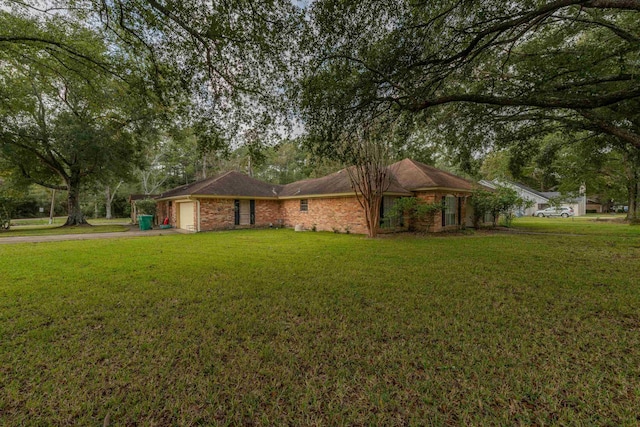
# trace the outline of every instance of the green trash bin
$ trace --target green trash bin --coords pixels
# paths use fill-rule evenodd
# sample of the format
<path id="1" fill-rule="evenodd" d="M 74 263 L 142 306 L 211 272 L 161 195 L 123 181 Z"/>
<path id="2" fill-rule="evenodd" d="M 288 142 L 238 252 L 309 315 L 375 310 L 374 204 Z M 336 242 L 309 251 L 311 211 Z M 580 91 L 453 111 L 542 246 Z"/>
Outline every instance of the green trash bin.
<path id="1" fill-rule="evenodd" d="M 152 229 L 152 225 L 153 215 L 138 215 L 139 228 L 143 231 Z"/>

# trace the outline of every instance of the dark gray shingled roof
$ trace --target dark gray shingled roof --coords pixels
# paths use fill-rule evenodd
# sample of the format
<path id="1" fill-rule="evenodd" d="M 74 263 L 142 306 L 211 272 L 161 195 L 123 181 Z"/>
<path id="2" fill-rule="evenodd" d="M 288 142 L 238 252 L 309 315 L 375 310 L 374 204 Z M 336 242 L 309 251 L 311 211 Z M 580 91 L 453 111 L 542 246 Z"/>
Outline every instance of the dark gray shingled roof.
<path id="1" fill-rule="evenodd" d="M 293 198 L 307 196 L 321 196 L 353 194 L 348 171 L 344 169 L 320 178 L 308 179 L 284 185 L 276 185 L 263 182 L 236 171 L 232 171 L 215 177 L 202 180 L 175 188 L 161 194 L 156 198 L 165 199 L 192 196 L 218 196 L 262 198 Z M 410 196 L 412 190 L 434 188 L 446 188 L 471 191 L 479 185 L 470 181 L 428 165 L 409 159 L 405 159 L 390 166 L 391 176 L 391 182 L 385 193 L 389 194 Z"/>
<path id="2" fill-rule="evenodd" d="M 471 191 L 479 186 L 475 183 L 450 173 L 411 159 L 405 159 L 388 166 L 401 186 L 408 190 L 412 190 L 434 188 L 447 188 Z"/>
<path id="3" fill-rule="evenodd" d="M 131 194 L 129 197 L 129 202 L 134 201 L 146 199 L 153 199 L 157 197 L 159 195 L 155 194 Z"/>
<path id="4" fill-rule="evenodd" d="M 324 177 L 299 181 L 292 183 L 283 186 L 279 196 L 284 198 L 289 197 L 338 194 L 350 194 L 354 192 L 350 181 L 349 174 L 345 168 L 339 171 Z M 390 193 L 409 196 L 412 194 L 401 186 L 394 177 L 391 177 L 391 182 L 385 193 Z"/>
<path id="5" fill-rule="evenodd" d="M 266 198 L 276 198 L 282 186 L 266 183 L 248 176 L 242 173 L 234 171 L 230 171 L 221 175 L 199 181 L 172 189 L 159 195 L 158 199 L 173 198 L 184 196 L 228 196 L 243 197 Z"/>

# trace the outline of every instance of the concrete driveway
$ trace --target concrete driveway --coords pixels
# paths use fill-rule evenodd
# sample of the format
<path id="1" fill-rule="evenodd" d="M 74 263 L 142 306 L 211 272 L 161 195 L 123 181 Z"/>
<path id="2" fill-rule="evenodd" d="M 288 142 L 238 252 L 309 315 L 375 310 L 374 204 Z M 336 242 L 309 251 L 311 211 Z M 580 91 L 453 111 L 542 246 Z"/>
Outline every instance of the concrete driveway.
<path id="1" fill-rule="evenodd" d="M 188 233 L 187 231 L 175 229 L 156 229 L 144 231 L 140 231 L 137 227 L 132 227 L 127 231 L 121 232 L 99 233 L 75 234 L 54 235 L 44 236 L 26 236 L 4 237 L 0 237 L 0 244 L 31 243 L 60 241 L 77 240 L 93 240 L 98 239 L 121 238 L 159 236 L 175 234 Z"/>

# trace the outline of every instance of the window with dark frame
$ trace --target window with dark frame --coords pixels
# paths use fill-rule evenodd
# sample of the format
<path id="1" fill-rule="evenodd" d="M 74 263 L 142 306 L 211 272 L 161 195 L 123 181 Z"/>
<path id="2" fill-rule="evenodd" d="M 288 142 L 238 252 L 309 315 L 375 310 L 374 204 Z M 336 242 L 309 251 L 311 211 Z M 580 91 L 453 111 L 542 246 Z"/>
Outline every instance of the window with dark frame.
<path id="1" fill-rule="evenodd" d="M 450 195 L 446 195 L 448 196 L 443 197 L 443 220 L 442 225 L 445 226 L 456 225 L 456 221 L 457 201 L 458 201 L 457 197 Z"/>
<path id="2" fill-rule="evenodd" d="M 391 196 L 383 196 L 380 206 L 380 228 L 389 228 L 404 227 L 404 215 L 395 216 L 397 215 L 392 215 L 392 211 L 396 203 L 400 198 Z"/>
<path id="3" fill-rule="evenodd" d="M 308 212 L 308 200 L 306 199 L 301 199 L 300 202 L 300 211 L 303 212 Z"/>

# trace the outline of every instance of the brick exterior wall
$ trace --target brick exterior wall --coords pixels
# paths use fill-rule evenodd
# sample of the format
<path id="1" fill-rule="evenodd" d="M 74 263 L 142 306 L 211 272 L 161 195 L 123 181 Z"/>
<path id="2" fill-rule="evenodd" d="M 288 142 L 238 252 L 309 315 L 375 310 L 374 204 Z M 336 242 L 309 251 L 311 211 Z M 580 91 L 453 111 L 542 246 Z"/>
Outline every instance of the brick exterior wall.
<path id="1" fill-rule="evenodd" d="M 162 224 L 165 218 L 169 218 L 169 223 L 172 227 L 176 227 L 177 217 L 175 211 L 175 202 L 164 201 L 158 202 L 157 206 L 156 215 L 158 224 Z"/>
<path id="2" fill-rule="evenodd" d="M 271 225 L 278 226 L 282 225 L 284 222 L 282 211 L 282 201 L 278 200 L 255 200 L 255 221 L 257 227 L 263 227 Z"/>
<path id="3" fill-rule="evenodd" d="M 225 229 L 235 228 L 234 203 L 234 199 L 200 199 L 200 231 L 205 231 Z"/>
<path id="4" fill-rule="evenodd" d="M 318 231 L 333 231 L 337 229 L 344 233 L 348 229 L 350 233 L 367 234 L 366 222 L 362 208 L 355 197 L 339 197 L 337 198 L 314 198 L 306 199 L 308 202 L 308 211 L 304 212 L 300 210 L 300 199 L 289 199 L 281 201 L 282 205 L 282 213 L 286 227 L 294 227 L 301 224 L 306 230 L 310 230 L 314 225 Z"/>
<path id="5" fill-rule="evenodd" d="M 308 198 L 308 211 L 300 211 L 300 199 L 272 200 L 255 200 L 255 227 L 277 226 L 282 225 L 293 228 L 297 225 L 303 226 L 305 230 L 310 230 L 314 225 L 318 231 L 331 231 L 338 230 L 343 233 L 348 229 L 350 233 L 363 234 L 367 233 L 366 223 L 363 210 L 355 197 L 336 197 L 332 198 Z M 200 231 L 205 231 L 236 228 L 234 218 L 234 199 L 200 199 Z M 416 197 L 429 203 L 441 203 L 442 197 L 448 194 L 460 197 L 463 204 L 461 209 L 462 219 L 461 223 L 463 227 L 467 224 L 467 193 L 439 192 L 417 192 Z M 410 225 L 413 230 L 420 231 L 438 232 L 460 228 L 457 225 L 442 227 L 442 210 L 435 214 L 433 224 L 428 227 L 424 221 L 412 220 Z M 158 219 L 160 223 L 168 216 L 173 227 L 177 227 L 177 203 L 164 201 L 158 203 Z M 197 228 L 197 203 L 195 203 L 194 222 Z M 458 220 L 458 210 L 456 210 L 456 225 Z M 405 218 L 405 225 L 410 221 Z"/>
<path id="6" fill-rule="evenodd" d="M 452 195 L 458 198 L 462 197 L 462 199 L 457 199 L 463 203 L 460 210 L 461 216 L 461 221 L 458 220 L 458 209 L 456 209 L 456 225 L 442 226 L 442 220 L 443 210 L 439 211 L 434 215 L 433 224 L 429 226 L 425 221 L 419 221 L 413 220 L 411 224 L 412 228 L 418 231 L 422 231 L 439 232 L 458 229 L 466 226 L 467 222 L 467 199 L 468 193 L 444 192 L 416 192 L 415 194 L 417 198 L 428 203 L 441 203 L 443 196 Z"/>
<path id="7" fill-rule="evenodd" d="M 205 231 L 227 229 L 232 229 L 240 226 L 235 226 L 235 216 L 234 199 L 199 199 L 200 205 L 200 231 Z M 281 210 L 281 201 L 277 200 L 255 200 L 255 227 L 266 227 L 272 225 L 278 225 L 284 222 Z M 158 202 L 158 218 L 160 223 L 168 216 L 170 224 L 174 227 L 178 227 L 177 209 L 178 205 L 175 201 L 170 202 L 166 201 Z M 194 223 L 197 228 L 197 202 L 194 200 Z"/>

